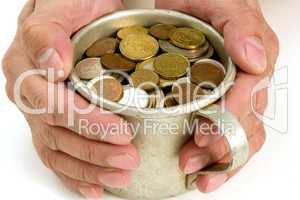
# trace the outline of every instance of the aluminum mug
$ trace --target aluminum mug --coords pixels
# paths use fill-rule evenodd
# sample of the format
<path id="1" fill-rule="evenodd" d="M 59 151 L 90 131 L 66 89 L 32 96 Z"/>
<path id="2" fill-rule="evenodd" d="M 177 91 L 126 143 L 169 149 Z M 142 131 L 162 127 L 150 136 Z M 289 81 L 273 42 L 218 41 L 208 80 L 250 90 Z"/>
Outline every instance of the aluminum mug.
<path id="1" fill-rule="evenodd" d="M 201 30 L 214 47 L 218 56 L 226 69 L 226 74 L 223 83 L 215 90 L 214 94 L 206 98 L 201 98 L 185 105 L 180 105 L 175 107 L 158 109 L 146 109 L 142 110 L 132 107 L 124 109 L 124 106 L 99 97 L 94 94 L 90 94 L 89 91 L 74 72 L 69 77 L 75 88 L 80 94 L 92 102 L 102 106 L 104 109 L 112 111 L 123 110 L 118 113 L 134 126 L 140 126 L 139 130 L 133 141 L 141 157 L 141 164 L 139 168 L 131 173 L 132 181 L 129 187 L 122 189 L 104 188 L 108 191 L 120 197 L 130 199 L 151 199 L 155 200 L 175 196 L 195 188 L 194 184 L 198 175 L 208 174 L 223 173 L 233 170 L 243 165 L 248 160 L 249 149 L 246 134 L 236 118 L 229 111 L 224 111 L 223 107 L 215 104 L 230 88 L 236 76 L 236 69 L 232 61 L 225 51 L 223 38 L 217 31 L 208 24 L 198 19 L 176 11 L 164 10 L 137 9 L 116 12 L 101 18 L 86 26 L 73 36 L 72 40 L 74 47 L 74 64 L 80 60 L 89 46 L 100 38 L 111 35 L 121 28 L 135 25 L 150 26 L 159 23 L 172 24 L 178 26 L 186 26 L 195 28 Z M 228 147 L 232 156 L 231 162 L 224 164 L 214 164 L 196 173 L 189 175 L 185 175 L 179 168 L 179 152 L 182 147 L 191 137 L 187 132 L 186 122 L 190 124 L 199 116 L 205 117 L 218 124 L 220 129 L 228 143 Z M 177 129 L 170 134 L 151 128 L 147 128 L 149 124 L 168 126 L 176 125 Z"/>

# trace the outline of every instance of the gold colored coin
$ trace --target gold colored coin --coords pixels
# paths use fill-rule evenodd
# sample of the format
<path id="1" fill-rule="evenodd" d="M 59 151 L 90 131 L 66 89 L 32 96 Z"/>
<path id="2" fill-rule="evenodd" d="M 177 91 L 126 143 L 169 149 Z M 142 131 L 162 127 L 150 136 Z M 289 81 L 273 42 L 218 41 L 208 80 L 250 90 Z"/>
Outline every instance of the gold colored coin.
<path id="1" fill-rule="evenodd" d="M 176 29 L 176 27 L 172 25 L 166 24 L 158 24 L 153 26 L 152 26 L 149 31 L 151 35 L 159 39 L 165 40 L 169 39 L 169 35 L 172 30 Z"/>
<path id="2" fill-rule="evenodd" d="M 75 67 L 75 71 L 79 78 L 82 79 L 87 80 L 92 79 L 100 75 L 100 74 L 103 69 L 100 60 L 100 58 L 88 58 L 79 62 Z"/>
<path id="3" fill-rule="evenodd" d="M 197 58 L 190 59 L 190 62 L 196 62 L 204 59 L 208 59 L 212 57 L 214 55 L 214 51 L 215 51 L 213 47 L 211 46 L 210 46 L 207 51 L 206 53 L 201 56 Z"/>
<path id="4" fill-rule="evenodd" d="M 151 36 L 146 34 L 131 34 L 121 41 L 120 46 L 120 50 L 123 55 L 128 58 L 132 60 L 146 60 L 154 56 L 158 53 L 159 49 L 159 46 L 157 40 Z"/>
<path id="5" fill-rule="evenodd" d="M 192 83 L 187 82 L 183 82 L 175 85 L 174 86 L 172 90 L 172 93 L 174 96 L 175 101 L 181 105 L 182 104 L 186 104 L 198 99 L 199 98 L 204 95 L 204 93 L 201 88 L 196 85 Z"/>
<path id="6" fill-rule="evenodd" d="M 124 57 L 120 54 L 107 54 L 101 57 L 102 66 L 103 65 L 106 69 L 114 70 L 129 71 L 133 70 L 135 67 L 135 63 L 132 61 Z"/>
<path id="7" fill-rule="evenodd" d="M 148 29 L 142 26 L 135 25 L 137 26 L 132 26 L 124 28 L 118 31 L 117 36 L 121 39 L 123 40 L 124 39 L 129 35 L 134 34 L 146 34 L 148 33 Z"/>
<path id="8" fill-rule="evenodd" d="M 207 88 L 212 88 L 216 87 L 223 81 L 225 77 L 225 73 L 224 68 L 222 64 L 217 62 L 218 61 L 210 61 L 208 60 L 207 62 L 199 60 L 201 61 L 199 62 L 194 64 L 191 68 L 191 81 L 197 85 L 201 84 L 202 87 Z"/>
<path id="9" fill-rule="evenodd" d="M 184 76 L 187 72 L 188 68 L 190 67 L 190 63 L 188 59 L 185 57 L 179 54 L 173 53 L 166 53 L 159 56 L 155 59 L 154 64 L 155 72 L 162 76 L 164 78 L 169 80 L 170 79 L 175 79 Z"/>
<path id="10" fill-rule="evenodd" d="M 204 34 L 200 31 L 196 29 L 190 28 L 177 28 L 176 30 L 171 32 L 169 36 L 171 40 L 171 41 L 175 46 L 186 49 L 195 49 L 200 46 L 202 46 L 205 42 L 206 40 Z"/>
<path id="11" fill-rule="evenodd" d="M 153 71 L 147 70 L 138 70 L 131 74 L 131 77 L 134 87 L 139 88 L 141 88 L 147 91 L 155 89 L 156 86 L 159 82 L 159 76 L 155 73 Z"/>
<path id="12" fill-rule="evenodd" d="M 165 79 L 160 77 L 159 86 L 159 87 L 164 88 L 171 86 L 177 81 L 175 80 L 171 80 Z"/>
<path id="13" fill-rule="evenodd" d="M 137 64 L 136 67 L 135 71 L 136 69 L 136 71 L 141 70 L 149 70 L 154 71 L 154 65 L 155 57 L 148 59 L 142 62 Z"/>
<path id="14" fill-rule="evenodd" d="M 118 45 L 118 41 L 114 38 L 108 37 L 106 38 L 102 38 L 95 42 L 92 46 L 87 49 L 86 54 L 89 57 L 100 57 L 106 54 L 110 54 L 114 53 Z"/>
<path id="15" fill-rule="evenodd" d="M 172 53 L 177 53 L 182 55 L 188 58 L 189 59 L 193 59 L 198 58 L 202 56 L 206 53 L 210 46 L 209 45 L 207 41 L 204 45 L 203 45 L 192 50 L 183 49 L 176 46 L 169 42 L 170 41 L 164 40 L 159 40 L 159 44 L 161 49 L 165 52 Z"/>
<path id="16" fill-rule="evenodd" d="M 94 83 L 93 88 L 96 92 L 97 95 L 104 98 L 105 99 L 115 102 L 117 102 L 122 98 L 123 94 L 123 87 L 120 82 L 113 78 L 103 78 L 105 79 L 101 79 Z"/>

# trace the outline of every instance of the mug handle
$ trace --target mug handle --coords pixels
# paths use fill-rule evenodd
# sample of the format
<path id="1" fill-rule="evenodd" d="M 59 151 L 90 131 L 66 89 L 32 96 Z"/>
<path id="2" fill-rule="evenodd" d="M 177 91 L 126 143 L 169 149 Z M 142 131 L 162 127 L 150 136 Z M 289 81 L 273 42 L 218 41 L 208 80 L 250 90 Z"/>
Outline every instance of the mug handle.
<path id="1" fill-rule="evenodd" d="M 199 175 L 217 174 L 230 172 L 240 167 L 246 163 L 248 159 L 249 153 L 249 147 L 247 137 L 245 132 L 236 117 L 228 111 L 227 111 L 222 107 L 218 105 L 214 104 L 204 109 L 199 111 L 194 114 L 193 119 L 194 119 L 200 116 L 206 118 L 210 120 L 217 125 L 227 141 L 229 150 L 231 154 L 232 158 L 231 162 L 227 163 L 218 164 L 214 164 L 203 169 L 197 172 L 187 176 L 187 189 L 195 189 L 195 183 Z"/>

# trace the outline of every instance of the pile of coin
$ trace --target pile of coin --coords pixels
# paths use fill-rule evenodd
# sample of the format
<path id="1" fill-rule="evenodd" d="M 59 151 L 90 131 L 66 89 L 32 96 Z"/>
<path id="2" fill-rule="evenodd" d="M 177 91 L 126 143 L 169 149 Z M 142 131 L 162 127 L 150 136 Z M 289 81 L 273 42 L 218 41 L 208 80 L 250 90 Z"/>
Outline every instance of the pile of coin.
<path id="1" fill-rule="evenodd" d="M 218 60 L 213 48 L 202 31 L 193 28 L 185 27 L 178 27 L 168 24 L 157 24 L 150 27 L 136 26 L 127 27 L 117 31 L 117 33 L 109 37 L 101 38 L 89 47 L 86 52 L 81 61 L 76 64 L 74 71 L 92 92 L 105 99 L 118 103 L 139 108 L 157 108 L 170 107 L 188 103 L 211 93 L 215 87 L 218 87 L 225 77 L 226 69 Z"/>

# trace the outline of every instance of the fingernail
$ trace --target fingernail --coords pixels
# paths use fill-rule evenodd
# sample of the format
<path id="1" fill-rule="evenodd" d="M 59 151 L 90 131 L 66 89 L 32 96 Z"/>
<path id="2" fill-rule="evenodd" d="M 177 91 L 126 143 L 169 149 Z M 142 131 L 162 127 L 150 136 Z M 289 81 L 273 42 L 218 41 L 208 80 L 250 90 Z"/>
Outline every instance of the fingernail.
<path id="1" fill-rule="evenodd" d="M 128 181 L 126 179 L 125 175 L 117 172 L 110 172 L 112 173 L 107 173 L 100 176 L 99 176 L 98 180 L 99 178 L 100 183 L 108 187 L 115 188 L 123 188 L 127 186 L 128 185 Z"/>
<path id="2" fill-rule="evenodd" d="M 107 163 L 112 167 L 113 167 L 126 170 L 133 170 L 137 168 L 138 167 L 138 163 L 136 159 L 132 156 L 128 154 L 119 154 L 121 155 L 117 155 L 107 158 Z"/>
<path id="3" fill-rule="evenodd" d="M 37 61 L 40 68 L 43 69 L 53 68 L 58 69 L 63 69 L 63 63 L 60 56 L 54 48 L 50 48 L 46 50 L 45 50 L 40 56 Z"/>
<path id="4" fill-rule="evenodd" d="M 99 199 L 101 194 L 96 191 L 96 189 L 92 188 L 83 187 L 79 189 L 80 192 L 85 198 L 90 199 Z"/>
<path id="5" fill-rule="evenodd" d="M 213 176 L 208 179 L 208 181 L 207 185 L 203 188 L 205 193 L 206 191 L 207 193 L 215 191 L 217 189 L 227 181 L 228 177 L 226 174 L 218 174 L 214 176 Z"/>
<path id="6" fill-rule="evenodd" d="M 201 169 L 205 167 L 209 162 L 209 156 L 205 155 L 196 155 L 190 158 L 189 158 L 184 168 L 184 173 L 186 174 L 190 174 L 196 172 Z"/>
<path id="7" fill-rule="evenodd" d="M 245 49 L 245 53 L 248 61 L 253 67 L 258 68 L 262 70 L 266 69 L 267 65 L 267 63 L 266 52 L 261 40 L 257 37 L 253 36 L 246 38 Z"/>

